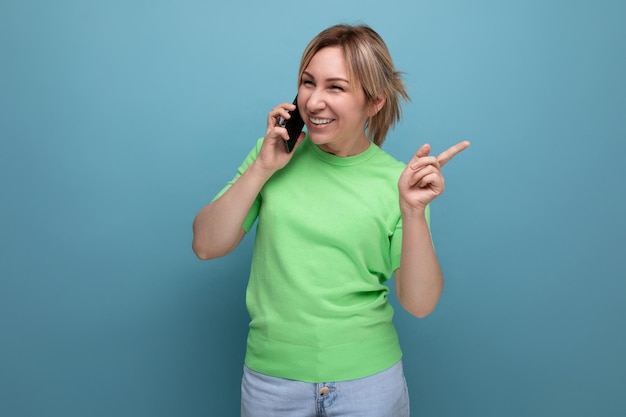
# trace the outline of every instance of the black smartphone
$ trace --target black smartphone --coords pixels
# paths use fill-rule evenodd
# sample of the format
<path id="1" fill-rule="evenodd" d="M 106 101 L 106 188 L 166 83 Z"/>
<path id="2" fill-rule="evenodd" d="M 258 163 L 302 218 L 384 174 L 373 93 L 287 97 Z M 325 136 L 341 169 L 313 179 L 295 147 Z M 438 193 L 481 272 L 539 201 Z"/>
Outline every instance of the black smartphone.
<path id="1" fill-rule="evenodd" d="M 297 94 L 293 102 L 296 106 L 295 110 L 289 112 L 291 117 L 289 119 L 285 120 L 283 126 L 288 130 L 289 140 L 284 141 L 287 152 L 290 153 L 293 149 L 298 138 L 303 129 L 305 124 L 300 114 L 299 110 L 297 106 Z"/>

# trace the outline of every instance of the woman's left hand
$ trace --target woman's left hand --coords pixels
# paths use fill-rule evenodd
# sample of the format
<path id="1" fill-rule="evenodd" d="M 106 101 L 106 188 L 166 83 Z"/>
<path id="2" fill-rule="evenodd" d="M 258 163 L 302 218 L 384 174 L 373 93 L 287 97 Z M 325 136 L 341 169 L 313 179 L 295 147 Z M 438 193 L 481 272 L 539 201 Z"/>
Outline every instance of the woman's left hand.
<path id="1" fill-rule="evenodd" d="M 431 148 L 429 144 L 422 145 L 401 174 L 398 184 L 400 199 L 400 207 L 403 215 L 408 215 L 413 212 L 423 214 L 426 206 L 434 200 L 438 196 L 442 194 L 445 188 L 445 183 L 444 178 L 441 172 L 441 167 L 451 160 L 456 155 L 470 146 L 470 141 L 462 141 L 443 152 L 436 157 L 430 155 Z"/>

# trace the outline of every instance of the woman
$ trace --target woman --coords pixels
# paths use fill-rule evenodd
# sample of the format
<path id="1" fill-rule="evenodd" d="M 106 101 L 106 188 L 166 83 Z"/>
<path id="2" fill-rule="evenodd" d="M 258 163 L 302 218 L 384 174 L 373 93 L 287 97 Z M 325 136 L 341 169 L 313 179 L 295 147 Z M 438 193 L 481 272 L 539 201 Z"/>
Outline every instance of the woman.
<path id="1" fill-rule="evenodd" d="M 398 161 L 380 149 L 390 127 L 400 118 L 400 99 L 409 99 L 399 73 L 395 70 L 387 48 L 380 36 L 368 26 L 336 25 L 321 32 L 306 47 L 300 64 L 297 106 L 306 126 L 291 154 L 284 149 L 288 134 L 280 122 L 297 108 L 289 102 L 278 105 L 268 115 L 266 134 L 243 162 L 234 179 L 194 218 L 193 250 L 201 260 L 227 255 L 259 219 L 246 301 L 251 318 L 242 385 L 242 416 L 409 416 L 409 401 L 402 368 L 401 353 L 384 282 L 394 273 L 398 298 L 403 307 L 416 317 L 425 317 L 435 308 L 443 288 L 443 276 L 431 242 L 428 220 L 428 204 L 445 190 L 440 167 L 470 144 L 462 141 L 437 157 L 430 156 L 430 145 L 423 145 L 407 165 Z"/>

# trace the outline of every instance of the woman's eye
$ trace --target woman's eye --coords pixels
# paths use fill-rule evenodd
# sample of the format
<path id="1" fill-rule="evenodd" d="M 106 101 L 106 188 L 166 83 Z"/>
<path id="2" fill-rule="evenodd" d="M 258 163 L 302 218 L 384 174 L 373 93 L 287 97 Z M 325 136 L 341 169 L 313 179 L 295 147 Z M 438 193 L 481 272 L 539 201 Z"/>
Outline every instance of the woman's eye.
<path id="1" fill-rule="evenodd" d="M 332 85 L 331 88 L 333 90 L 340 91 L 344 91 L 344 88 L 340 86 L 336 85 Z"/>
<path id="2" fill-rule="evenodd" d="M 302 85 L 309 86 L 313 85 L 312 81 L 308 80 L 302 80 Z"/>

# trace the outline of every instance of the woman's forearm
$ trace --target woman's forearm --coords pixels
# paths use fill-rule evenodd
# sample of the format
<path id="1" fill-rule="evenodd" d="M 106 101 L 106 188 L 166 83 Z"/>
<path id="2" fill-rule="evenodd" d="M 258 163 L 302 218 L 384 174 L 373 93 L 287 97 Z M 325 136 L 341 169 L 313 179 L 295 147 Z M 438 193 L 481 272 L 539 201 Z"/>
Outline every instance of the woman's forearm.
<path id="1" fill-rule="evenodd" d="M 413 216 L 403 216 L 403 228 L 401 261 L 400 268 L 395 272 L 397 297 L 400 303 L 408 312 L 417 317 L 425 317 L 433 311 L 439 299 L 443 289 L 443 275 L 436 254 L 434 250 L 428 225 L 423 214 Z"/>
<path id="2" fill-rule="evenodd" d="M 211 259 L 226 255 L 237 246 L 245 234 L 243 227 L 244 220 L 262 187 L 272 174 L 258 167 L 257 163 L 252 163 L 248 168 L 222 196 L 202 208 L 196 216 L 193 223 L 193 238 L 192 247 L 194 252 L 199 258 L 204 260 Z"/>

